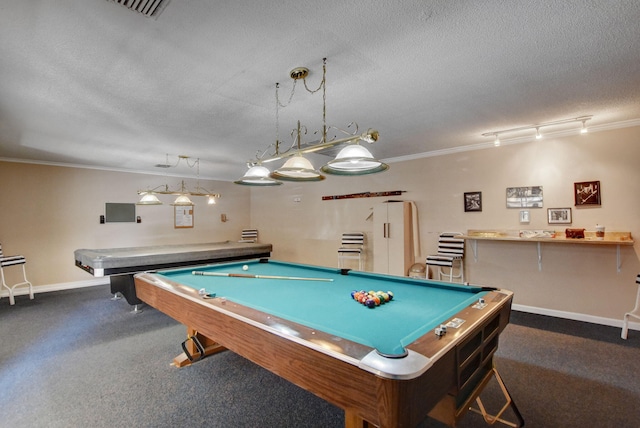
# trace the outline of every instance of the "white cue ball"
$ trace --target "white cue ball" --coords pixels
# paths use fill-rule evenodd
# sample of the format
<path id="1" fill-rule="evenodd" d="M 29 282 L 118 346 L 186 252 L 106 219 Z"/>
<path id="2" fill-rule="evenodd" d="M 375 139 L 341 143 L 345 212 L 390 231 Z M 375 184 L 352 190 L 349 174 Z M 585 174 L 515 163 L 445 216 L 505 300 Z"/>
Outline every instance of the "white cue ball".
<path id="1" fill-rule="evenodd" d="M 247 271 L 249 269 L 248 265 L 245 265 L 242 267 L 243 271 Z"/>

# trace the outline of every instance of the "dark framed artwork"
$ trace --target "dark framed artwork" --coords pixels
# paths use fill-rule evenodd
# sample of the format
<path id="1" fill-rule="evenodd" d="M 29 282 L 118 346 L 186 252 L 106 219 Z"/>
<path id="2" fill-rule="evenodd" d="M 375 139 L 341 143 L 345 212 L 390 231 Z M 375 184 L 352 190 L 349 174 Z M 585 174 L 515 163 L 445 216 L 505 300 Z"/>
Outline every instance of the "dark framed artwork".
<path id="1" fill-rule="evenodd" d="M 586 182 L 580 182 L 574 183 L 575 206 L 594 205 L 601 205 L 601 190 L 599 181 L 590 181 Z"/>
<path id="2" fill-rule="evenodd" d="M 542 186 L 530 186 L 528 187 L 511 187 L 506 189 L 506 202 L 507 208 L 543 208 L 543 190 Z"/>
<path id="3" fill-rule="evenodd" d="M 464 192 L 464 208 L 465 212 L 482 212 L 482 192 Z"/>
<path id="4" fill-rule="evenodd" d="M 572 224 L 572 215 L 571 208 L 548 208 L 548 224 Z"/>

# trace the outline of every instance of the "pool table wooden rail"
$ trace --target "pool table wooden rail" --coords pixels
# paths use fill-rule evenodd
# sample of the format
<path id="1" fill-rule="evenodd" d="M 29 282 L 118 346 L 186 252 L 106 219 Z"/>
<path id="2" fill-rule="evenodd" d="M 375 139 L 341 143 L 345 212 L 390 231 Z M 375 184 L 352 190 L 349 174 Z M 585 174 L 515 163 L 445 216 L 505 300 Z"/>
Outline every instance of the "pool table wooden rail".
<path id="1" fill-rule="evenodd" d="M 275 331 L 282 320 L 222 299 L 202 299 L 197 290 L 168 281 L 159 281 L 156 275 L 144 273 L 135 276 L 136 291 L 140 299 L 214 342 L 246 358 L 344 410 L 346 427 L 367 427 L 371 424 L 381 427 L 414 427 L 427 417 L 430 410 L 447 395 L 455 396 L 461 390 L 457 343 L 473 336 L 485 326 L 487 316 L 498 320 L 496 335 L 508 324 L 512 296 L 510 292 L 494 291 L 485 296 L 490 314 L 469 308 L 463 310 L 466 321 L 462 327 L 439 338 L 432 333 L 427 334 L 407 347 L 412 350 L 433 358 L 431 367 L 413 379 L 399 380 L 376 375 L 359 367 L 358 360 L 370 353 L 372 348 L 345 340 L 339 342 L 342 349 L 331 349 L 335 342 L 333 336 L 297 325 L 295 329 L 311 335 L 320 347 L 311 347 Z M 273 324 L 271 329 L 261 325 L 266 318 Z M 492 350 L 484 360 L 490 362 L 493 355 Z M 323 353 L 322 346 L 327 346 Z"/>

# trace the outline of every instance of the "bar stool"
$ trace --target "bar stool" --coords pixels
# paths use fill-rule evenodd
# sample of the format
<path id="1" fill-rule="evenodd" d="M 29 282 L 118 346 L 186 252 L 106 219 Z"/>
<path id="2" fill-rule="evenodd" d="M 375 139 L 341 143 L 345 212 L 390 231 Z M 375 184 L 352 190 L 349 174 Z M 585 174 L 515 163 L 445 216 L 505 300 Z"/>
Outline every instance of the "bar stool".
<path id="1" fill-rule="evenodd" d="M 364 268 L 364 238 L 365 236 L 363 232 L 352 232 L 342 234 L 341 246 L 338 250 L 338 263 L 340 268 L 344 268 L 344 261 L 349 259 L 358 260 L 358 269 L 363 272 Z"/>
<path id="2" fill-rule="evenodd" d="M 30 299 L 34 299 L 33 287 L 31 283 L 27 280 L 25 266 L 26 262 L 26 258 L 20 255 L 8 256 L 4 257 L 1 244 L 0 243 L 0 275 L 2 282 L 2 284 L 9 292 L 10 305 L 15 305 L 14 288 L 23 285 L 28 285 Z M 19 282 L 10 286 L 6 282 L 4 269 L 10 267 L 21 266 L 22 268 L 22 273 L 24 280 L 23 282 Z"/>
<path id="3" fill-rule="evenodd" d="M 463 235 L 458 232 L 444 232 L 439 235 L 438 246 L 438 254 L 427 256 L 426 261 L 426 266 L 433 266 L 437 267 L 438 279 L 441 280 L 443 276 L 449 278 L 449 282 L 453 282 L 453 279 L 460 278 L 462 284 L 464 281 L 464 263 L 463 261 L 465 240 L 459 236 Z M 453 274 L 454 269 L 457 265 L 459 271 L 457 275 Z M 448 267 L 448 272 L 444 270 Z"/>
<path id="4" fill-rule="evenodd" d="M 636 298 L 635 306 L 633 310 L 625 314 L 623 318 L 623 325 L 621 335 L 621 339 L 627 339 L 629 318 L 632 317 L 640 320 L 640 275 L 639 273 L 636 279 L 636 284 L 638 284 L 638 290 Z"/>

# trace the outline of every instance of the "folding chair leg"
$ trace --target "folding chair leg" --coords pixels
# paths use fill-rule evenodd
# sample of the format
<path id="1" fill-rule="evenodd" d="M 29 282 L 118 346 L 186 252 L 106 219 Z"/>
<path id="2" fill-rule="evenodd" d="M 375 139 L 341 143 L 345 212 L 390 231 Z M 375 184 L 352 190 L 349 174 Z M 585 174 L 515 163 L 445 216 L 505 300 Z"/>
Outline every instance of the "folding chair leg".
<path id="1" fill-rule="evenodd" d="M 621 338 L 626 340 L 628 335 L 628 314 L 625 314 L 623 320 L 623 324 L 621 334 Z"/>
<path id="2" fill-rule="evenodd" d="M 506 402 L 500 411 L 494 415 L 490 415 L 486 410 L 479 395 L 476 399 L 476 404 L 478 405 L 478 409 L 470 407 L 469 410 L 482 415 L 485 422 L 489 425 L 494 425 L 497 421 L 505 425 L 516 428 L 524 426 L 524 420 L 516 405 L 506 387 L 498 372 L 495 368 L 492 368 L 492 373 L 499 385 Z M 517 423 L 502 419 L 502 414 L 510 407 L 514 413 L 514 414 L 517 419 Z"/>
<path id="3" fill-rule="evenodd" d="M 0 273 L 2 277 L 2 285 L 8 290 L 10 305 L 15 305 L 15 298 L 14 291 L 15 287 L 24 285 L 28 285 L 29 289 L 29 296 L 32 301 L 34 298 L 34 293 L 32 283 L 27 280 L 26 275 L 26 271 L 23 263 L 22 265 L 22 270 L 24 282 L 17 283 L 10 286 L 6 284 L 4 274 L 4 270 L 0 270 Z"/>

